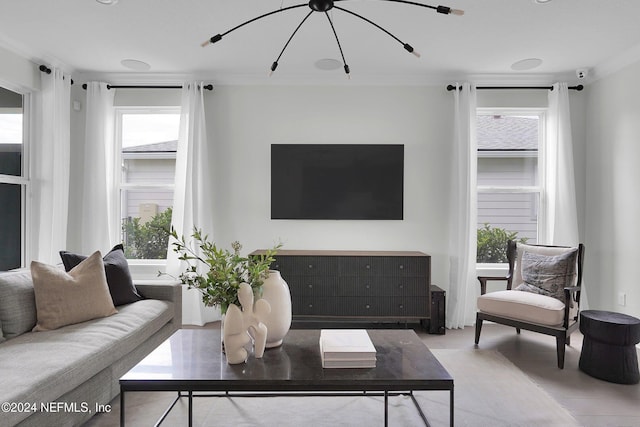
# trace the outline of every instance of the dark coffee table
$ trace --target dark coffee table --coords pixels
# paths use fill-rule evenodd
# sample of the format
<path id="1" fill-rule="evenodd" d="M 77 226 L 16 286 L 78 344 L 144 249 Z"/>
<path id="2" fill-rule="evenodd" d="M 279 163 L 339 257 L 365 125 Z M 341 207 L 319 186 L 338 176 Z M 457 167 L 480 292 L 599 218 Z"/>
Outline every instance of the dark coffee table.
<path id="1" fill-rule="evenodd" d="M 267 350 L 262 359 L 255 359 L 252 354 L 246 364 L 228 365 L 221 350 L 219 329 L 180 329 L 120 379 L 121 426 L 125 425 L 126 393 L 132 391 L 178 391 L 178 397 L 162 416 L 159 422 L 163 420 L 178 400 L 184 397 L 188 399 L 190 427 L 193 419 L 193 398 L 201 396 L 203 392 L 216 392 L 205 396 L 252 396 L 265 396 L 269 395 L 290 396 L 383 395 L 385 400 L 384 417 L 386 427 L 388 419 L 388 396 L 403 394 L 411 397 L 425 424 L 430 425 L 413 394 L 414 390 L 448 390 L 450 394 L 450 425 L 454 426 L 454 380 L 446 370 L 412 330 L 367 330 L 377 351 L 376 368 L 342 369 L 322 369 L 319 347 L 319 330 L 290 330 L 281 347 Z"/>

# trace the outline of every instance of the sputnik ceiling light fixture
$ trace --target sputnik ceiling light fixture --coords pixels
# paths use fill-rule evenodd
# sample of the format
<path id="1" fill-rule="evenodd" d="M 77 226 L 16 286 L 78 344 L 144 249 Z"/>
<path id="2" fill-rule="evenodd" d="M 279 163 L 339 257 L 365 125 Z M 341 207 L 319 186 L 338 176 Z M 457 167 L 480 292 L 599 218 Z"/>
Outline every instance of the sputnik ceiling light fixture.
<path id="1" fill-rule="evenodd" d="M 328 12 L 333 9 L 339 10 L 356 17 L 372 25 L 385 33 L 394 39 L 402 45 L 406 51 L 413 54 L 417 57 L 420 56 L 410 44 L 404 42 L 387 30 L 374 22 L 359 14 L 335 5 L 334 3 L 349 0 L 311 0 L 307 3 L 303 3 L 282 8 L 269 12 L 251 19 L 238 25 L 223 33 L 216 34 L 202 44 L 202 47 L 218 42 L 226 35 L 244 26 L 261 19 L 272 15 L 290 10 L 308 6 L 311 10 L 297 26 L 285 44 L 277 58 L 271 66 L 269 76 L 278 68 L 278 62 L 294 36 L 310 16 L 315 12 L 323 12 L 327 18 L 337 43 L 342 59 L 344 71 L 349 78 L 350 76 L 350 69 L 346 62 L 342 47 L 332 20 Z M 439 13 L 444 14 L 463 15 L 464 11 L 444 6 L 433 6 L 417 2 L 401 0 L 379 0 L 417 6 L 432 9 Z"/>

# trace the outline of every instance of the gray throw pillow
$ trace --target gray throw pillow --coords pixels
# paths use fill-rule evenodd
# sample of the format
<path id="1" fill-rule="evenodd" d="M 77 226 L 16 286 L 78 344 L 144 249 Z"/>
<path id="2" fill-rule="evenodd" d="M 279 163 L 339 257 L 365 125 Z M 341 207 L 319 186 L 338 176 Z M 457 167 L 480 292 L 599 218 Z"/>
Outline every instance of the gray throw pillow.
<path id="1" fill-rule="evenodd" d="M 564 287 L 572 285 L 576 272 L 576 265 L 577 249 L 560 255 L 544 255 L 526 251 L 522 254 L 522 275 L 523 283 L 516 287 L 516 290 L 525 291 L 544 295 L 556 298 L 564 303 Z"/>
<path id="2" fill-rule="evenodd" d="M 29 269 L 19 269 L 0 273 L 0 321 L 2 324 L 2 331 L 5 339 L 10 339 L 32 330 L 36 323 L 36 307 L 33 284 L 31 274 Z"/>

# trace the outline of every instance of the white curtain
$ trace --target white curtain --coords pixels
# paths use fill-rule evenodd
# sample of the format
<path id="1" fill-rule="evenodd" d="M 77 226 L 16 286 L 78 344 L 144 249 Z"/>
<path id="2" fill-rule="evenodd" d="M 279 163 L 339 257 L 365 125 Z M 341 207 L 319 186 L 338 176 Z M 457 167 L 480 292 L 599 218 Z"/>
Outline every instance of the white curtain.
<path id="1" fill-rule="evenodd" d="M 476 300 L 479 290 L 476 278 L 477 205 L 476 177 L 477 171 L 476 112 L 476 88 L 468 83 L 464 83 L 454 93 L 454 155 L 451 167 L 450 186 L 451 193 L 449 254 L 450 258 L 450 280 L 447 298 L 446 323 L 447 328 L 462 328 L 466 325 L 473 325 L 475 320 Z"/>
<path id="2" fill-rule="evenodd" d="M 578 227 L 572 140 L 570 106 L 567 83 L 555 83 L 548 96 L 548 110 L 546 144 L 544 148 L 544 173 L 546 197 L 545 202 L 545 213 L 542 237 L 543 243 L 555 245 L 577 246 L 580 241 Z M 583 309 L 588 308 L 586 292 L 586 286 L 582 286 L 581 305 Z"/>
<path id="3" fill-rule="evenodd" d="M 32 187 L 34 222 L 32 228 L 31 259 L 52 264 L 60 262 L 58 252 L 66 249 L 69 193 L 70 143 L 70 76 L 64 76 L 61 70 L 53 68 L 50 74 L 41 73 L 41 91 L 35 97 L 36 121 L 36 130 L 31 152 Z"/>
<path id="4" fill-rule="evenodd" d="M 81 213 L 81 252 L 89 254 L 97 250 L 107 251 L 115 244 L 120 241 L 118 204 L 117 175 L 119 168 L 115 161 L 116 157 L 116 144 L 114 136 L 114 110 L 113 105 L 114 91 L 107 88 L 107 84 L 99 82 L 88 82 L 87 87 L 86 110 L 86 122 L 84 150 L 84 162 L 83 191 Z"/>
<path id="5" fill-rule="evenodd" d="M 571 124 L 568 88 L 566 83 L 555 83 L 548 96 L 549 100 L 547 124 L 547 135 L 544 159 L 546 200 L 545 207 L 546 211 L 543 237 L 544 243 L 556 245 L 577 245 L 579 241 L 577 217 Z"/>
<path id="6" fill-rule="evenodd" d="M 203 91 L 201 82 L 184 83 L 182 90 L 180 127 L 176 161 L 174 200 L 172 225 L 179 235 L 189 239 L 195 226 L 202 230 L 209 238 L 213 238 L 213 175 L 211 171 L 206 128 Z M 202 303 L 201 294 L 196 290 L 187 290 L 185 285 L 183 289 L 183 324 L 201 325 L 221 318 L 219 309 L 207 307 Z M 186 267 L 177 257 L 170 243 L 167 258 L 166 272 L 176 278 Z"/>

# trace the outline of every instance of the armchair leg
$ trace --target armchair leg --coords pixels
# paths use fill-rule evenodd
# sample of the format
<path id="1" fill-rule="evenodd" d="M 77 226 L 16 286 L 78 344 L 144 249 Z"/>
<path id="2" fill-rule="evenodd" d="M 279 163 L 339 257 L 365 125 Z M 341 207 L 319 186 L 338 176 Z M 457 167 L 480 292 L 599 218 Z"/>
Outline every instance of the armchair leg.
<path id="1" fill-rule="evenodd" d="M 522 333 L 521 332 L 521 329 L 520 328 L 516 328 L 517 335 L 518 334 Z"/>
<path id="2" fill-rule="evenodd" d="M 480 337 L 482 326 L 483 320 L 477 317 L 476 316 L 475 335 L 475 344 L 478 345 Z"/>
<path id="3" fill-rule="evenodd" d="M 559 370 L 564 368 L 565 349 L 566 341 L 566 336 L 558 336 L 556 337 L 557 349 L 557 360 Z"/>

